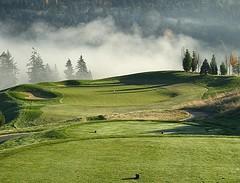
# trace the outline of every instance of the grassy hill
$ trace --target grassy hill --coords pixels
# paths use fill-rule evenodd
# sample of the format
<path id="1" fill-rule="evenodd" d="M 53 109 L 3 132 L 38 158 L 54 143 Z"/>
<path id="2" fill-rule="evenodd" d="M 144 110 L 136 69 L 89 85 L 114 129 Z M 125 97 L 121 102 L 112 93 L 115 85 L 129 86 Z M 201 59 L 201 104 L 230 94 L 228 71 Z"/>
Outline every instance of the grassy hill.
<path id="1" fill-rule="evenodd" d="M 135 174 L 140 172 L 141 176 L 140 182 L 239 182 L 240 159 L 237 158 L 240 151 L 239 141 L 240 127 L 239 122 L 240 78 L 236 77 L 206 76 L 200 76 L 196 74 L 168 71 L 170 72 L 151 72 L 91 81 L 66 81 L 54 83 L 43 83 L 32 85 L 22 85 L 0 92 L 0 104 L 1 118 L 4 123 L 0 131 L 0 160 L 2 165 L 0 169 L 0 182 L 40 182 L 132 182 Z"/>

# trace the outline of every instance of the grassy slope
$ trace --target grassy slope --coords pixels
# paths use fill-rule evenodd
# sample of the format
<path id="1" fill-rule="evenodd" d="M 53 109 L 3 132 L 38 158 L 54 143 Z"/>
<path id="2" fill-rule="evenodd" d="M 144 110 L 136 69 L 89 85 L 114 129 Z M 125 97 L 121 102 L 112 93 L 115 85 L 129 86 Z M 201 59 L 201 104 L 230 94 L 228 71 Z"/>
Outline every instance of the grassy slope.
<path id="1" fill-rule="evenodd" d="M 200 99 L 202 95 L 205 91 L 204 87 L 195 85 L 191 82 L 185 83 L 176 82 L 174 77 L 172 78 L 171 73 L 168 74 L 170 78 L 168 86 L 164 83 L 163 87 L 160 83 L 165 76 L 165 73 L 160 73 L 159 78 L 159 83 L 145 83 L 145 78 L 143 77 L 142 84 L 138 84 L 139 80 L 138 75 L 136 78 L 137 84 L 126 83 L 125 77 L 121 77 L 117 78 L 97 81 L 87 82 L 68 81 L 59 83 L 49 83 L 37 85 L 23 85 L 9 90 L 4 93 L 12 97 L 16 104 L 21 104 L 21 110 L 18 111 L 18 115 L 11 116 L 11 113 L 5 115 L 16 119 L 14 120 L 7 120 L 8 123 L 11 122 L 18 128 L 52 123 L 61 122 L 69 120 L 93 115 L 129 112 L 129 111 L 133 111 L 157 109 L 165 110 L 174 108 L 176 104 L 191 100 Z M 30 92 L 36 98 L 26 98 Z M 155 73 L 152 73 L 154 82 Z M 130 80 L 128 81 L 132 81 L 132 76 L 129 76 Z M 175 83 L 172 82 L 173 79 Z"/>
<path id="2" fill-rule="evenodd" d="M 133 111 L 152 110 L 169 110 L 180 107 L 178 105 L 194 100 L 202 99 L 203 93 L 205 98 L 216 95 L 218 93 L 230 91 L 240 86 L 240 80 L 236 77 L 227 77 L 201 76 L 193 74 L 188 74 L 181 72 L 151 72 L 113 78 L 88 82 L 68 81 L 57 83 L 47 83 L 36 85 L 24 85 L 8 90 L 1 94 L 4 102 L 11 103 L 10 112 L 6 111 L 5 104 L 0 105 L 0 110 L 5 114 L 7 123 L 12 122 L 17 128 L 62 122 L 79 118 L 83 118 L 94 115 L 103 115 L 115 113 L 124 113 Z M 31 97 L 27 98 L 28 93 L 32 93 L 35 98 Z M 206 87 L 208 91 L 206 93 Z"/>
<path id="3" fill-rule="evenodd" d="M 209 76 L 205 77 L 179 72 L 153 72 L 113 78 L 95 81 L 69 81 L 57 83 L 49 83 L 29 86 L 38 90 L 36 94 L 26 86 L 6 91 L 0 95 L 8 96 L 7 101 L 13 103 L 17 108 L 19 113 L 11 123 L 18 127 L 25 127 L 43 124 L 47 125 L 52 124 L 47 131 L 29 135 L 3 143 L 0 148 L 5 150 L 0 152 L 0 160 L 2 165 L 0 169 L 0 182 L 38 182 L 97 182 L 122 182 L 122 179 L 131 177 L 136 173 L 140 172 L 142 177 L 140 182 L 239 182 L 240 162 L 239 155 L 240 149 L 238 137 L 218 136 L 221 132 L 218 126 L 201 123 L 191 123 L 148 121 L 111 121 L 80 123 L 73 124 L 71 123 L 85 117 L 94 115 L 155 110 L 164 111 L 178 108 L 181 104 L 215 95 L 222 92 L 230 91 L 239 87 L 240 79 L 233 77 L 215 77 Z M 26 99 L 25 91 L 34 93 L 40 100 Z M 233 120 L 238 121 L 238 112 L 231 114 Z M 60 122 L 69 126 L 64 126 L 59 129 L 54 125 Z M 6 115 L 12 114 L 2 112 Z M 160 134 L 163 130 L 164 135 Z"/>

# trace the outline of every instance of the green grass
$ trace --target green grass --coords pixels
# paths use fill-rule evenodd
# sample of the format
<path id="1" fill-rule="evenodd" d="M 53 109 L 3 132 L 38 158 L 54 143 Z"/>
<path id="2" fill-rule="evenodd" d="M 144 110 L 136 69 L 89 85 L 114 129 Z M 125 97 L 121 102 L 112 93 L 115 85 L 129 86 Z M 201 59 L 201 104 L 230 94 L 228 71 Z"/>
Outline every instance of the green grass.
<path id="1" fill-rule="evenodd" d="M 0 92 L 0 120 L 6 124 L 1 127 L 0 134 L 6 134 L 28 132 L 10 139 L 5 142 L 0 143 L 0 182 L 102 182 L 137 182 L 130 179 L 137 173 L 141 174 L 140 182 L 218 182 L 240 182 L 240 160 L 239 156 L 240 148 L 240 141 L 239 108 L 232 108 L 224 112 L 220 112 L 233 102 L 239 102 L 238 95 L 213 106 L 209 105 L 194 109 L 209 113 L 208 118 L 187 122 L 174 121 L 178 115 L 177 111 L 189 103 L 215 96 L 221 93 L 239 89 L 240 81 L 239 77 L 203 76 L 180 72 L 152 72 L 92 81 L 66 81 L 55 83 L 42 83 L 34 85 L 22 85 Z M 132 120 L 130 115 L 139 114 L 158 114 L 166 113 L 173 118 L 169 121 L 157 120 Z M 128 120 L 112 119 L 107 117 L 115 114 L 119 116 L 127 116 Z M 189 117 L 184 113 L 180 113 L 182 118 Z"/>
<path id="2" fill-rule="evenodd" d="M 40 137 L 51 140 L 42 143 L 13 150 L 0 154 L 1 165 L 0 169 L 1 173 L 0 178 L 0 182 L 89 182 L 135 182 L 130 180 L 124 181 L 121 179 L 133 177 L 137 173 L 141 174 L 140 182 L 239 182 L 240 160 L 238 155 L 240 150 L 240 138 L 235 138 L 204 136 L 191 136 L 182 135 L 178 136 L 177 134 L 191 133 L 201 131 L 205 131 L 203 127 L 190 126 L 181 132 L 176 129 L 189 125 L 168 122 L 144 122 L 130 121 L 128 122 L 112 122 L 90 123 L 79 125 L 75 125 L 64 130 L 64 136 L 61 132 L 49 131 Z M 163 135 L 159 133 L 154 133 L 155 130 L 173 130 L 177 131 L 175 135 Z M 95 129 L 98 133 L 92 133 Z"/>
<path id="3" fill-rule="evenodd" d="M 240 79 L 236 77 L 204 76 L 200 76 L 196 74 L 188 74 L 181 72 L 153 72 L 151 73 L 144 73 L 101 80 L 93 81 L 67 81 L 56 83 L 41 83 L 37 85 L 23 85 L 15 87 L 2 93 L 3 101 L 14 105 L 11 111 L 7 112 L 4 104 L 1 110 L 6 119 L 6 123 L 12 122 L 17 128 L 21 127 L 34 126 L 59 122 L 64 122 L 76 118 L 81 118 L 85 119 L 92 116 L 103 115 L 107 115 L 115 113 L 122 113 L 146 110 L 168 110 L 177 109 L 185 103 L 195 100 L 200 100 L 201 98 L 215 95 L 220 92 L 230 91 L 240 86 Z M 26 98 L 28 93 L 32 93 L 32 98 Z"/>

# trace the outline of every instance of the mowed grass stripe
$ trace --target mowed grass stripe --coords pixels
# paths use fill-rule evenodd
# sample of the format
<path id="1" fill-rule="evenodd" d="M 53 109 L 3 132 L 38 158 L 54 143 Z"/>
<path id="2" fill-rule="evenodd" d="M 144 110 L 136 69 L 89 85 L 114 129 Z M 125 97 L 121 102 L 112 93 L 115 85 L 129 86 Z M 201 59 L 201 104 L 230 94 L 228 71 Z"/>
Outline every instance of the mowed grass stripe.
<path id="1" fill-rule="evenodd" d="M 141 174 L 140 182 L 199 182 L 203 181 L 210 182 L 237 182 L 240 180 L 239 171 L 240 160 L 238 154 L 240 148 L 239 143 L 239 139 L 220 139 L 198 138 L 151 138 L 112 139 L 103 140 L 77 141 L 38 147 L 27 150 L 5 158 L 1 159 L 2 165 L 0 168 L 1 173 L 0 182 L 81 182 L 122 182 L 122 179 L 134 176 L 136 172 Z M 30 177 L 28 172 L 32 172 Z"/>

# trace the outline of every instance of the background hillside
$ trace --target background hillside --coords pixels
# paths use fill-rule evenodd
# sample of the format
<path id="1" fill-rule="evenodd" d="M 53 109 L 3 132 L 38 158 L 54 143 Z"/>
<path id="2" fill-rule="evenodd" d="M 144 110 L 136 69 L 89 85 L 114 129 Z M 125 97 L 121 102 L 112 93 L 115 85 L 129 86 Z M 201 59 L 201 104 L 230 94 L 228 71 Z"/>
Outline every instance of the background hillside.
<path id="1" fill-rule="evenodd" d="M 238 0 L 196 0 L 192 1 L 186 0 L 120 0 L 122 1 L 114 0 L 44 0 L 1 0 L 0 5 L 0 21 L 13 25 L 12 32 L 17 33 L 20 31 L 24 31 L 30 25 L 38 21 L 43 21 L 48 23 L 57 27 L 70 26 L 74 26 L 80 23 L 87 23 L 98 18 L 103 18 L 111 16 L 119 27 L 120 28 L 126 31 L 130 31 L 133 25 L 138 25 L 142 30 L 145 35 L 158 35 L 167 28 L 171 29 L 176 33 L 182 33 L 207 42 L 215 45 L 220 44 L 222 40 L 227 44 L 231 44 L 233 47 L 239 45 L 239 36 L 236 35 L 239 30 L 238 21 L 239 23 L 240 14 L 239 10 L 240 4 Z"/>

